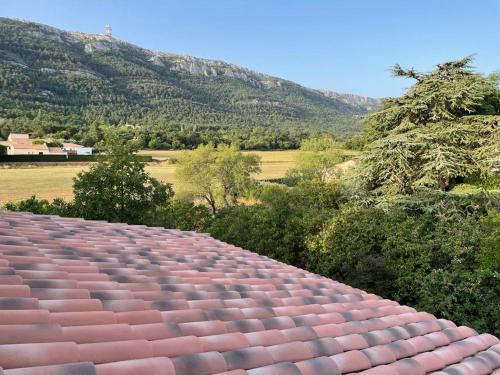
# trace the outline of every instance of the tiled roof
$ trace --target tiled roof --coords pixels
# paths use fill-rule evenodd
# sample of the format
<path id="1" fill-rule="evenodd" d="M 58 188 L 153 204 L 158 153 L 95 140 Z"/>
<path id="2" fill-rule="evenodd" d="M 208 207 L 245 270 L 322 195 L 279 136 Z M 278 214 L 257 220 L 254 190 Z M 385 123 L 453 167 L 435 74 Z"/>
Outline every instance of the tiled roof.
<path id="1" fill-rule="evenodd" d="M 9 136 L 9 138 L 14 139 L 29 139 L 29 134 L 23 133 L 10 133 Z"/>
<path id="2" fill-rule="evenodd" d="M 16 139 L 12 141 L 11 140 L 10 145 L 15 149 L 25 149 L 40 150 L 44 150 L 48 151 L 48 147 L 45 143 L 43 144 L 35 143 L 31 140 L 20 139 Z"/>
<path id="3" fill-rule="evenodd" d="M 66 152 L 60 147 L 48 147 L 49 152 L 53 154 L 66 154 Z"/>
<path id="4" fill-rule="evenodd" d="M 500 374 L 500 344 L 497 338 L 489 334 L 478 334 L 469 327 L 457 327 L 454 323 L 340 283 L 267 258 L 197 233 L 19 213 L 0 212 L 0 364 L 5 375 L 71 374 L 76 375 L 220 374 L 235 375 L 315 375 L 348 373 L 406 375 L 431 373 L 442 374 Z"/>
<path id="5" fill-rule="evenodd" d="M 85 146 L 78 144 L 69 142 L 65 142 L 64 144 L 63 142 L 63 147 L 66 148 L 82 148 Z"/>

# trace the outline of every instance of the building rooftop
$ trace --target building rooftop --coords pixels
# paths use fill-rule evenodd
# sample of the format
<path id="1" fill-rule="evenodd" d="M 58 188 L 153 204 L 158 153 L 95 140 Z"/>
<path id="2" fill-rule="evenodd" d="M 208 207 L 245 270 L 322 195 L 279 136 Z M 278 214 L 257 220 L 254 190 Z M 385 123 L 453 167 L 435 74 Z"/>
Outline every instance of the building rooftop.
<path id="1" fill-rule="evenodd" d="M 66 152 L 60 147 L 48 147 L 49 152 L 52 154 L 66 154 Z"/>
<path id="2" fill-rule="evenodd" d="M 230 375 L 314 375 L 351 373 L 397 375 L 434 374 L 500 374 L 500 344 L 497 338 L 489 334 L 480 334 L 468 327 L 457 327 L 454 323 L 343 284 L 270 259 L 214 239 L 204 234 L 138 226 L 0 211 L 0 364 L 4 375 L 37 375 L 41 374 L 74 375 L 152 374 L 183 375 L 225 374 Z"/>
<path id="3" fill-rule="evenodd" d="M 47 151 L 49 150 L 48 146 L 44 143 L 34 143 L 33 140 L 18 139 L 14 139 L 14 140 L 10 142 L 10 146 L 14 147 L 16 149 L 22 149 L 39 150 L 43 150 Z"/>
<path id="4" fill-rule="evenodd" d="M 80 148 L 85 147 L 79 144 L 68 142 L 64 142 L 63 145 L 64 148 Z"/>
<path id="5" fill-rule="evenodd" d="M 29 134 L 23 133 L 10 133 L 9 136 L 9 138 L 14 139 L 29 139 Z"/>

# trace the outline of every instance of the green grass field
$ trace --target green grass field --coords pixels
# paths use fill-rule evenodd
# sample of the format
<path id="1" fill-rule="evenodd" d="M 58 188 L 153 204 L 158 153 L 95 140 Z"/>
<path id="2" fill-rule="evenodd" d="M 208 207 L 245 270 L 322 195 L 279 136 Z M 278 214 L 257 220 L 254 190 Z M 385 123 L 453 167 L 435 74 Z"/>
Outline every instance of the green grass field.
<path id="1" fill-rule="evenodd" d="M 10 201 L 16 201 L 28 198 L 33 195 L 43 199 L 52 199 L 57 197 L 72 199 L 72 178 L 80 171 L 86 169 L 87 165 L 58 165 L 42 166 L 38 165 L 22 167 L 0 169 L 0 205 Z M 261 156 L 262 166 L 262 171 L 256 178 L 266 179 L 283 177 L 286 171 L 294 166 L 294 151 L 260 151 L 255 153 Z M 146 167 L 151 175 L 166 182 L 172 183 L 175 189 L 176 182 L 174 175 L 175 165 L 165 162 L 151 163 Z M 180 151 L 144 151 L 139 152 L 145 155 L 151 155 L 157 160 L 164 160 L 176 156 Z"/>

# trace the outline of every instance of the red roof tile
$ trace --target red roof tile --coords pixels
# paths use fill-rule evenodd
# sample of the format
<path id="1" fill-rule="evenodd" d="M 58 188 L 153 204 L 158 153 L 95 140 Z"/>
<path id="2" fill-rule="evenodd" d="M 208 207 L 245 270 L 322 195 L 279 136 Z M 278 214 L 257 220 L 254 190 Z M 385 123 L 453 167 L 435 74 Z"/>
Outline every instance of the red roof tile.
<path id="1" fill-rule="evenodd" d="M 408 375 L 435 372 L 439 374 L 500 374 L 500 344 L 496 337 L 486 334 L 479 335 L 469 327 L 456 327 L 453 323 L 342 284 L 272 260 L 197 233 L 19 213 L 0 212 L 0 371 L 7 375 L 70 374 L 88 375 L 149 374 L 316 375 L 358 372 L 365 374 Z"/>
<path id="2" fill-rule="evenodd" d="M 147 358 L 107 363 L 94 366 L 98 375 L 135 375 L 139 374 L 158 375 L 176 375 L 175 369 L 171 360 L 165 357 L 157 357 L 153 358 Z M 80 374 L 75 372 L 75 375 Z"/>
<path id="3" fill-rule="evenodd" d="M 151 342 L 144 340 L 123 340 L 121 341 L 114 341 L 80 344 L 78 346 L 78 353 L 81 360 L 86 361 L 90 361 L 96 364 L 143 358 L 148 358 L 152 357 L 152 347 Z"/>

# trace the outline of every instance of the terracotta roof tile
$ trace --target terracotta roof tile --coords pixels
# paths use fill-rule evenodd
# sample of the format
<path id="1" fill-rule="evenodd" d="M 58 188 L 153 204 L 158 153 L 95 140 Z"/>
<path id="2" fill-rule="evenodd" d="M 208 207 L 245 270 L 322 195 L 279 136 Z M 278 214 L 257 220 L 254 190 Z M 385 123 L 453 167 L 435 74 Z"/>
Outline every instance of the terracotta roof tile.
<path id="1" fill-rule="evenodd" d="M 25 310 L 15 310 L 5 309 L 7 310 L 0 309 L 0 322 L 3 324 L 34 324 L 49 323 L 50 319 L 49 311 L 45 310 L 33 310 L 29 309 Z"/>
<path id="2" fill-rule="evenodd" d="M 202 344 L 204 352 L 215 351 L 222 352 L 239 349 L 247 347 L 251 345 L 251 342 L 248 338 L 247 334 L 243 334 L 240 332 L 233 332 L 231 333 L 219 334 L 215 335 L 200 337 L 198 341 Z"/>
<path id="3" fill-rule="evenodd" d="M 199 233 L 18 213 L 0 212 L 0 367 L 5 375 L 88 375 L 148 374 L 317 375 L 357 372 L 374 375 L 451 374 L 500 374 L 500 345 L 497 338 L 488 334 L 480 334 L 467 327 L 457 327 L 454 323 L 377 296 L 218 241 Z"/>
<path id="4" fill-rule="evenodd" d="M 5 375 L 45 375 L 49 374 L 54 375 L 96 375 L 96 368 L 93 363 L 89 362 L 80 362 L 78 363 L 71 363 L 59 365 L 40 366 L 14 369 L 6 370 L 2 373 Z"/>
<path id="5" fill-rule="evenodd" d="M 79 344 L 126 340 L 130 340 L 134 338 L 131 328 L 128 324 L 110 324 L 108 325 L 73 326 L 66 327 L 62 327 L 61 331 L 64 341 L 72 341 Z"/>
<path id="6" fill-rule="evenodd" d="M 281 344 L 289 341 L 281 331 L 276 329 L 267 330 L 247 333 L 244 334 L 251 346 L 265 346 Z"/>
<path id="7" fill-rule="evenodd" d="M 321 356 L 315 358 L 295 363 L 296 367 L 300 370 L 302 375 L 340 375 L 341 373 L 340 368 L 339 370 L 334 361 L 330 358 L 325 356 Z"/>
<path id="8" fill-rule="evenodd" d="M 445 362 L 439 357 L 436 354 L 428 352 L 427 352 L 416 355 L 412 358 L 417 361 L 421 366 L 424 370 L 425 372 L 429 372 L 438 370 L 443 368 L 446 367 Z"/>
<path id="9" fill-rule="evenodd" d="M 39 308 L 39 302 L 36 298 L 14 297 L 0 297 L 0 310 L 24 310 L 35 309 Z"/>
<path id="10" fill-rule="evenodd" d="M 293 328 L 285 329 L 281 331 L 289 341 L 306 341 L 318 338 L 318 336 L 314 330 L 311 327 L 305 326 L 301 327 L 297 327 Z"/>
<path id="11" fill-rule="evenodd" d="M 277 317 L 273 317 L 268 319 L 265 319 L 261 320 L 266 330 L 267 329 L 284 329 L 296 327 L 296 325 L 293 319 L 287 316 L 281 316 Z"/>
<path id="12" fill-rule="evenodd" d="M 73 342 L 54 342 L 50 343 L 36 343 L 16 344 L 0 345 L 0 359 L 1 367 L 5 369 L 24 367 L 32 367 L 57 364 L 79 362 L 80 358 L 77 345 Z"/>
<path id="13" fill-rule="evenodd" d="M 218 375 L 248 375 L 248 372 L 244 370 L 238 369 L 236 370 L 227 371 L 220 373 L 216 374 Z"/>
<path id="14" fill-rule="evenodd" d="M 264 331 L 265 329 L 263 324 L 261 320 L 255 319 L 245 319 L 241 320 L 238 320 L 226 322 L 226 326 L 229 332 L 240 331 L 238 332 L 246 333 L 260 331 Z"/>
<path id="15" fill-rule="evenodd" d="M 190 354 L 203 352 L 203 346 L 199 339 L 195 336 L 183 336 L 179 337 L 165 339 L 155 340 L 151 341 L 152 345 L 153 353 L 156 356 L 162 356 L 173 357 L 177 356 Z"/>
<path id="16" fill-rule="evenodd" d="M 139 374 L 158 375 L 176 375 L 175 369 L 171 360 L 165 357 L 156 357 L 152 358 L 148 358 L 106 363 L 95 366 L 98 375 L 135 375 Z"/>
<path id="17" fill-rule="evenodd" d="M 367 356 L 362 352 L 358 350 L 354 350 L 343 353 L 341 353 L 331 356 L 330 357 L 342 373 L 346 373 L 364 370 L 370 368 L 371 364 Z"/>
<path id="18" fill-rule="evenodd" d="M 369 348 L 362 351 L 369 360 L 373 367 L 380 365 L 391 363 L 396 361 L 396 356 L 387 346 L 380 345 L 374 346 Z"/>
<path id="19" fill-rule="evenodd" d="M 58 312 L 50 313 L 50 321 L 55 324 L 59 324 L 62 326 L 75 326 L 98 325 L 118 323 L 115 315 L 113 312 L 105 311 L 77 311 L 75 312 Z"/>
<path id="20" fill-rule="evenodd" d="M 84 361 L 90 361 L 96 364 L 143 358 L 152 357 L 152 347 L 151 342 L 144 340 L 122 340 L 120 341 L 112 341 L 92 343 L 82 344 L 78 344 L 78 350 L 79 358 Z"/>
<path id="21" fill-rule="evenodd" d="M 39 301 L 39 304 L 42 309 L 45 309 L 51 312 L 72 312 L 95 311 L 102 311 L 102 304 L 100 300 L 94 299 L 63 299 L 61 300 L 43 300 Z"/>
<path id="22" fill-rule="evenodd" d="M 176 375 L 189 375 L 191 374 L 208 375 L 228 370 L 227 369 L 226 361 L 220 352 L 205 352 L 203 353 L 199 353 L 175 357 L 173 360 Z"/>
<path id="23" fill-rule="evenodd" d="M 60 325 L 46 324 L 26 324 L 18 325 L 12 324 L 14 325 L 0 325 L 0 345 L 7 344 L 35 343 L 40 342 L 47 342 L 68 341 L 70 340 L 63 340 L 62 331 Z"/>
<path id="24" fill-rule="evenodd" d="M 271 355 L 275 363 L 289 361 L 294 362 L 313 358 L 314 356 L 308 345 L 304 342 L 298 341 L 293 342 L 280 344 L 266 347 Z"/>
<path id="25" fill-rule="evenodd" d="M 389 365 L 389 367 L 394 368 L 399 374 L 414 375 L 425 375 L 425 371 L 423 367 L 415 360 L 411 358 L 406 358 L 397 361 Z"/>
<path id="26" fill-rule="evenodd" d="M 6 285 L 0 285 L 0 297 L 29 297 L 30 295 L 30 289 L 28 286 L 24 285 L 14 285 L 8 284 Z"/>
<path id="27" fill-rule="evenodd" d="M 295 364 L 288 362 L 283 362 L 276 364 L 272 365 L 253 369 L 248 371 L 248 375 L 302 375 L 300 370 Z"/>
<path id="28" fill-rule="evenodd" d="M 254 347 L 240 349 L 223 353 L 225 359 L 229 370 L 238 369 L 250 369 L 259 367 L 263 367 L 270 364 L 275 363 L 271 355 L 264 347 L 260 346 L 256 346 Z"/>
<path id="29" fill-rule="evenodd" d="M 152 323 L 144 324 L 130 325 L 131 332 L 134 338 L 140 339 L 155 340 L 176 337 L 178 337 L 182 335 L 178 324 L 174 323 Z"/>

